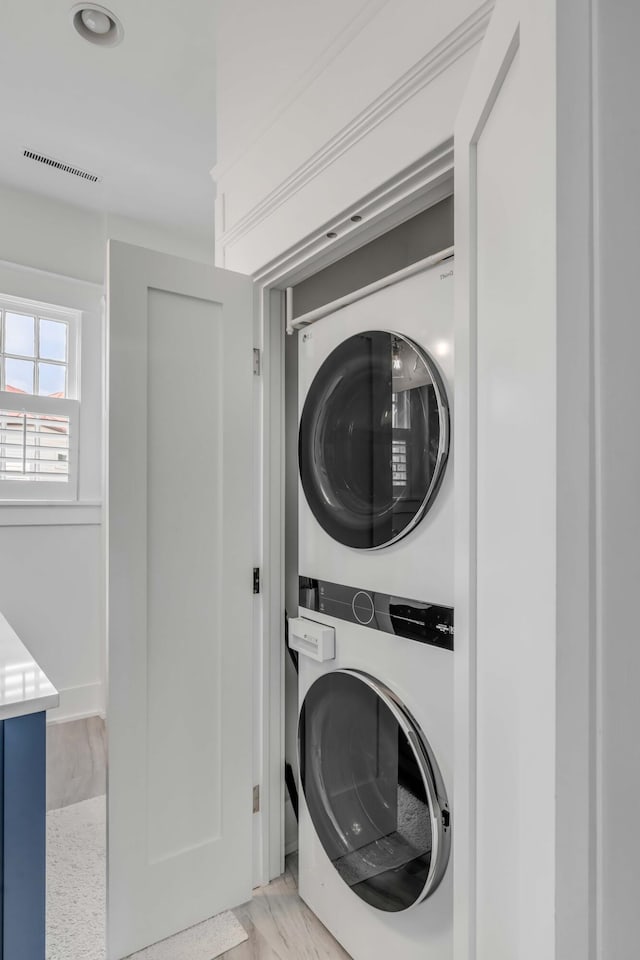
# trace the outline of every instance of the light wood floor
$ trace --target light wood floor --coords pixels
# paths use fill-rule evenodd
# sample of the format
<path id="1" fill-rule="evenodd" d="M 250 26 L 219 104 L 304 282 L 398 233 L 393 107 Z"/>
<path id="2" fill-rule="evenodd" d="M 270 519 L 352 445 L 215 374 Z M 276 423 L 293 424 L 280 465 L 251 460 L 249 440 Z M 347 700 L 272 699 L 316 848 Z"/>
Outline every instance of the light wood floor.
<path id="1" fill-rule="evenodd" d="M 252 900 L 234 911 L 239 920 L 249 935 L 249 940 L 222 955 L 221 960 L 351 960 L 349 956 L 299 897 L 297 889 L 297 856 L 287 857 L 286 872 L 267 886 L 257 889 Z"/>
<path id="2" fill-rule="evenodd" d="M 104 794 L 106 789 L 106 735 L 104 719 L 97 717 L 57 723 L 47 724 L 47 810 L 56 809 Z"/>

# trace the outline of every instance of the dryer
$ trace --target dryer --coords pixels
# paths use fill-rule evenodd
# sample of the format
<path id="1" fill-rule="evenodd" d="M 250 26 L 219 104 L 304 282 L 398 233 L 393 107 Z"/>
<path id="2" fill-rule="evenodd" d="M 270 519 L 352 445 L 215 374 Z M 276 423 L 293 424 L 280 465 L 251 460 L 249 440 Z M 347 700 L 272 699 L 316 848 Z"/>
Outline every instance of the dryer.
<path id="1" fill-rule="evenodd" d="M 453 376 L 453 267 L 450 259 L 382 289 L 322 318 L 299 334 L 299 465 L 302 490 L 299 499 L 299 572 L 305 576 L 445 604 L 453 604 L 453 493 L 450 448 L 450 411 Z"/>

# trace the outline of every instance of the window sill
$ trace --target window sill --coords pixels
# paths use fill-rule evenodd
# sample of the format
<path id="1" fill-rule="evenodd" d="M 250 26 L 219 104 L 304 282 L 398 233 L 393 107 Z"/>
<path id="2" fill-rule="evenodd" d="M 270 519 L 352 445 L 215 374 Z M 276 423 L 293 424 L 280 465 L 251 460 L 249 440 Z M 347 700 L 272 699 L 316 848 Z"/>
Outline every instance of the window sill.
<path id="1" fill-rule="evenodd" d="M 102 521 L 102 503 L 98 501 L 78 501 L 74 502 L 54 501 L 0 501 L 0 527 L 13 526 L 25 526 L 100 525 Z"/>

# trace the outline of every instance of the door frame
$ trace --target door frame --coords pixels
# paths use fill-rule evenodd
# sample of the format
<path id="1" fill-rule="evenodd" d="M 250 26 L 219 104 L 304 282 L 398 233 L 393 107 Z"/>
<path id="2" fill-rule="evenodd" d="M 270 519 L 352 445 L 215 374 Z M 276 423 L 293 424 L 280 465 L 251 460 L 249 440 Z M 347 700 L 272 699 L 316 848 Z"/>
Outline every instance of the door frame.
<path id="1" fill-rule="evenodd" d="M 256 613 L 254 697 L 258 707 L 254 764 L 260 787 L 260 806 L 254 826 L 254 885 L 263 885 L 284 872 L 284 749 L 285 698 L 284 693 L 285 650 L 284 646 L 285 536 L 285 462 L 285 379 L 284 356 L 287 288 L 295 285 L 453 193 L 453 139 L 449 139 L 323 225 L 255 273 L 252 278 L 256 288 L 256 346 L 261 352 L 261 393 L 257 403 L 256 460 L 260 486 L 256 493 L 256 508 L 261 521 L 256 555 L 261 571 L 261 593 Z M 363 218 L 356 223 L 350 219 L 357 215 Z M 328 233 L 338 234 L 328 239 Z"/>

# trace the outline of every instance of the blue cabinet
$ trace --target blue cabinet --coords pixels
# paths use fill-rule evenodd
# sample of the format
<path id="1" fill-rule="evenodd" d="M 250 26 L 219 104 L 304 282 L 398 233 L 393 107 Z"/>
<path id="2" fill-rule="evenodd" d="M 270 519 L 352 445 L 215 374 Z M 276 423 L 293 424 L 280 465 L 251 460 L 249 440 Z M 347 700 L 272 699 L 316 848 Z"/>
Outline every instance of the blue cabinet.
<path id="1" fill-rule="evenodd" d="M 46 878 L 46 713 L 39 712 L 0 721 L 0 803 L 2 816 L 0 834 L 1 883 L 0 912 L 1 943 L 0 960 L 45 960 Z"/>

